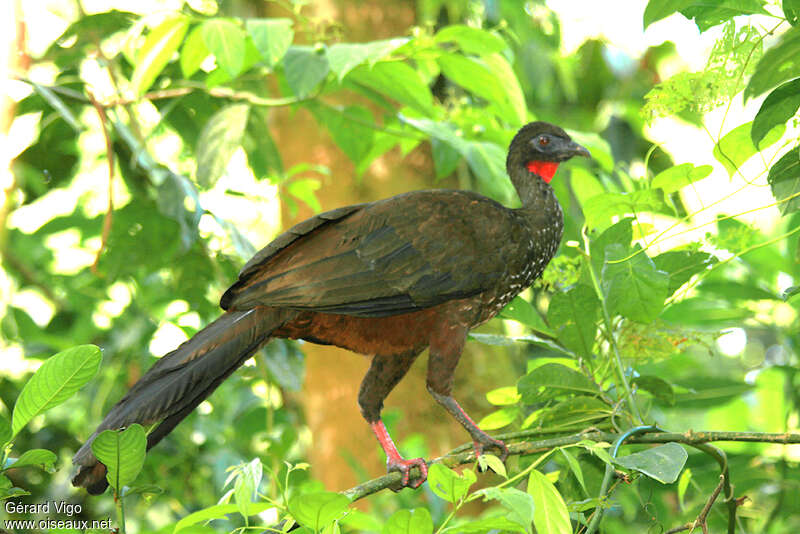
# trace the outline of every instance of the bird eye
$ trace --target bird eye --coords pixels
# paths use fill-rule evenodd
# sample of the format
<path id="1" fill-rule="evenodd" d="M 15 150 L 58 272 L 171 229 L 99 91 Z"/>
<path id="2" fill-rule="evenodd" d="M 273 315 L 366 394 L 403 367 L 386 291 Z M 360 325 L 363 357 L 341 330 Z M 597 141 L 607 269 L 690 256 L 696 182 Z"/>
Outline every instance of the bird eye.
<path id="1" fill-rule="evenodd" d="M 546 136 L 540 136 L 537 141 L 539 146 L 543 147 L 548 145 L 550 141 L 550 139 Z"/>

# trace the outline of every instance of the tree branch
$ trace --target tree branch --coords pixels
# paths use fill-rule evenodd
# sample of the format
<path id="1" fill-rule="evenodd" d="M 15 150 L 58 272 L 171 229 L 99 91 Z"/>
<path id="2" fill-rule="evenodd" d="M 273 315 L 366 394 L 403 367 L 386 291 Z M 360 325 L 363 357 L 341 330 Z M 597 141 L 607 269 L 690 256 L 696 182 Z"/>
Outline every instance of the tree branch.
<path id="1" fill-rule="evenodd" d="M 713 504 L 716 500 L 726 482 L 726 476 L 721 474 L 719 482 L 709 498 L 698 516 L 695 520 L 669 530 L 664 534 L 675 534 L 687 530 L 692 530 L 699 526 L 700 526 L 704 534 L 708 534 L 707 517 Z"/>
<path id="2" fill-rule="evenodd" d="M 700 448 L 724 463 L 726 501 L 733 510 L 733 515 L 738 505 L 733 495 L 727 474 L 727 462 L 724 458 L 717 458 L 706 444 L 721 441 L 796 444 L 800 443 L 800 434 L 783 433 L 726 432 L 689 430 L 684 433 L 659 432 L 627 438 L 624 444 L 650 444 L 675 442 Z M 614 443 L 622 434 L 597 431 L 592 431 L 535 441 L 525 441 L 509 444 L 509 455 L 524 455 L 540 453 L 551 449 L 575 444 L 583 440 Z M 401 481 L 401 473 L 392 472 L 368 481 L 341 492 L 353 501 L 358 500 L 395 485 Z M 445 455 L 431 460 L 427 464 L 440 463 L 448 467 L 454 467 L 475 462 L 474 451 L 467 451 Z M 534 431 L 498 435 L 494 437 L 502 440 L 540 434 Z M 418 471 L 410 476 L 419 475 Z M 714 447 L 715 452 L 722 452 Z"/>

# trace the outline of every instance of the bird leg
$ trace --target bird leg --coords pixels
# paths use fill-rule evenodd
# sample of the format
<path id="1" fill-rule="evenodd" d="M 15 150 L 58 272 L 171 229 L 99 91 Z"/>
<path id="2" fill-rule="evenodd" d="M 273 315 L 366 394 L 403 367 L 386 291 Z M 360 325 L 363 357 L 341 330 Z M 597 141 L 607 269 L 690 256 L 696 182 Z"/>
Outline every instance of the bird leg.
<path id="1" fill-rule="evenodd" d="M 387 457 L 387 471 L 399 471 L 402 475 L 401 485 L 398 489 L 405 487 L 417 488 L 427 479 L 427 464 L 423 458 L 418 458 L 407 460 L 400 455 L 380 416 L 384 400 L 394 387 L 407 372 L 419 352 L 410 352 L 401 354 L 389 355 L 374 355 L 370 367 L 361 384 L 358 399 L 359 405 L 363 416 L 370 425 Z M 410 479 L 410 471 L 415 467 L 419 468 L 420 476 Z"/>
<path id="2" fill-rule="evenodd" d="M 500 450 L 500 459 L 504 462 L 508 455 L 508 447 L 501 441 L 493 438 L 479 428 L 475 422 L 471 419 L 451 395 L 454 381 L 454 372 L 460 358 L 466 339 L 467 329 L 459 326 L 453 326 L 442 330 L 442 335 L 435 336 L 431 341 L 428 366 L 427 381 L 427 389 L 434 399 L 446 409 L 467 431 L 473 439 L 473 446 L 476 457 L 484 453 L 486 447 L 492 447 Z"/>

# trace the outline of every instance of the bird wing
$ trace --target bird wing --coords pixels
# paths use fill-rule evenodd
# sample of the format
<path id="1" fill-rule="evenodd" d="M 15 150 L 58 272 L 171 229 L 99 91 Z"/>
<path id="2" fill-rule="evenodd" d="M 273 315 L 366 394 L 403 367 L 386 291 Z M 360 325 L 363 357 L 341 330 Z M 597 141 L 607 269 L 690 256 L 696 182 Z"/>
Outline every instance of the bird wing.
<path id="1" fill-rule="evenodd" d="M 245 309 L 260 305 L 370 317 L 393 315 L 420 310 L 446 301 L 475 295 L 492 287 L 504 276 L 512 252 L 508 246 L 508 233 L 518 234 L 520 230 L 512 211 L 485 197 L 471 192 L 437 190 L 415 192 L 372 203 L 348 207 L 321 214 L 296 226 L 277 238 L 245 265 L 238 280 L 223 296 L 221 304 L 224 309 Z"/>

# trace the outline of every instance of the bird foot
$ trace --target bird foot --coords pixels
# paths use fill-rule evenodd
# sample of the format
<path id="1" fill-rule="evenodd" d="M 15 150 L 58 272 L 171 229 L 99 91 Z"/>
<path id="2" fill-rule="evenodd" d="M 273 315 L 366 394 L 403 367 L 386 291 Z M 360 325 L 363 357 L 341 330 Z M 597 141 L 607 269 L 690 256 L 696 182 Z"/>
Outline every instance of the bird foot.
<path id="1" fill-rule="evenodd" d="M 417 488 L 426 481 L 428 472 L 428 467 L 424 458 L 418 458 L 407 460 L 400 458 L 387 460 L 387 472 L 398 471 L 403 475 L 399 485 L 391 488 L 393 491 L 397 492 L 406 487 Z M 410 478 L 410 472 L 416 466 L 420 472 L 419 476 L 414 478 Z"/>
<path id="2" fill-rule="evenodd" d="M 487 434 L 483 433 L 473 440 L 473 448 L 476 458 L 484 453 L 487 448 L 493 448 L 498 449 L 500 453 L 498 456 L 502 462 L 505 462 L 509 453 L 507 445 L 502 441 L 493 438 Z"/>

